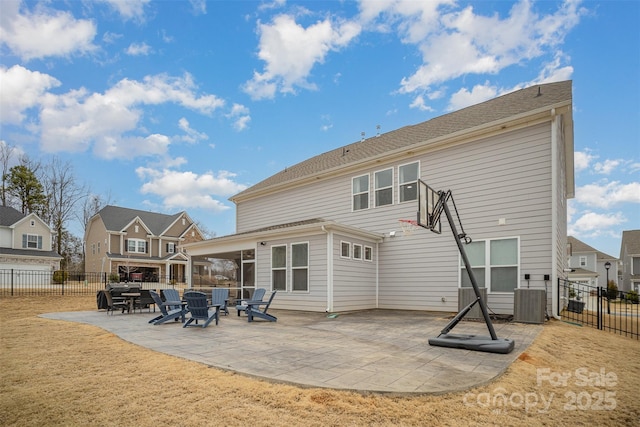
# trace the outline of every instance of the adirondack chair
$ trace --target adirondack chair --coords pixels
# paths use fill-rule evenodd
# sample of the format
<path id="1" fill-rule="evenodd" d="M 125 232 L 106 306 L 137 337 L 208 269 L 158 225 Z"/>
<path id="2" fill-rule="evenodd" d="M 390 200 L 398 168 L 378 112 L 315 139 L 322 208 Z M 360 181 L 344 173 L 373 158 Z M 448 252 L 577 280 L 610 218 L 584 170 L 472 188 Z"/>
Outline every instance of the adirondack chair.
<path id="1" fill-rule="evenodd" d="M 229 288 L 213 288 L 212 291 L 212 305 L 220 304 L 220 310 L 226 315 L 230 314 L 229 313 L 227 305 L 229 297 Z"/>
<path id="2" fill-rule="evenodd" d="M 254 292 L 251 301 L 262 301 L 266 293 L 266 289 L 264 288 L 257 288 Z M 239 317 L 241 312 L 245 312 L 247 305 L 246 306 L 247 300 L 243 300 L 244 304 L 241 302 L 240 304 L 236 305 L 237 314 Z"/>
<path id="3" fill-rule="evenodd" d="M 174 301 L 166 300 L 168 301 L 163 301 L 158 293 L 154 291 L 149 291 L 150 294 L 155 304 L 160 310 L 161 314 L 158 316 L 150 320 L 149 323 L 153 323 L 155 325 L 159 325 L 167 322 L 171 320 L 177 320 L 181 319 L 184 324 L 185 319 L 186 309 L 182 305 L 181 300 Z"/>
<path id="4" fill-rule="evenodd" d="M 247 308 L 245 311 L 248 318 L 248 322 L 252 322 L 254 317 L 262 318 L 263 319 L 274 322 L 278 319 L 273 315 L 266 313 L 269 307 L 276 294 L 276 289 L 271 294 L 269 300 L 265 302 L 253 301 L 247 301 Z M 265 306 L 262 310 L 260 308 L 261 304 Z"/>
<path id="5" fill-rule="evenodd" d="M 209 310 L 206 294 L 202 292 L 188 291 L 184 295 L 187 305 L 187 312 L 191 315 L 184 324 L 183 327 L 194 326 L 198 325 L 198 321 L 201 320 L 204 322 L 200 327 L 205 328 L 214 320 L 217 326 L 219 319 L 219 311 L 220 307 L 216 305 L 213 311 Z M 191 324 L 195 321 L 194 325 Z"/>

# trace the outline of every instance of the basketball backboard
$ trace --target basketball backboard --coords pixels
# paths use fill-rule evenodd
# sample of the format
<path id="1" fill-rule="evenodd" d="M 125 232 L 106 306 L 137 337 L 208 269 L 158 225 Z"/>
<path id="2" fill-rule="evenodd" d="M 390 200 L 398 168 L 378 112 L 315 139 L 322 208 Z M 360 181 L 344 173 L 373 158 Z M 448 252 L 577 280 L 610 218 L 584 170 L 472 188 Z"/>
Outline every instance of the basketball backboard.
<path id="1" fill-rule="evenodd" d="M 440 196 L 438 192 L 429 186 L 422 180 L 418 180 L 418 216 L 417 221 L 418 225 L 437 233 L 441 232 L 440 214 L 441 210 L 439 205 L 440 200 Z"/>

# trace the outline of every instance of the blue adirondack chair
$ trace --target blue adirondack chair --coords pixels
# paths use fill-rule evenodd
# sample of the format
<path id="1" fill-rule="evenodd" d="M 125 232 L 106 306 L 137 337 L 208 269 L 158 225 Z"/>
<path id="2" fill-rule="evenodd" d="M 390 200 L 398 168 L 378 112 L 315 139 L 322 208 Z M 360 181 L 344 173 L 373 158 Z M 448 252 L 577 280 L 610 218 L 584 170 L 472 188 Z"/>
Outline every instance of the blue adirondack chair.
<path id="1" fill-rule="evenodd" d="M 262 301 L 266 293 L 266 289 L 264 288 L 257 288 L 254 292 L 251 298 L 251 301 Z M 245 312 L 247 305 L 245 304 L 239 303 L 241 304 L 236 305 L 237 314 L 239 317 L 241 312 Z"/>
<path id="2" fill-rule="evenodd" d="M 220 305 L 220 311 L 224 312 L 225 316 L 229 313 L 227 305 L 229 297 L 229 288 L 212 288 L 212 305 Z"/>
<path id="3" fill-rule="evenodd" d="M 184 324 L 183 327 L 194 326 L 198 325 L 199 320 L 203 320 L 201 327 L 206 328 L 214 319 L 217 326 L 219 319 L 219 311 L 220 307 L 216 305 L 213 310 L 209 310 L 206 294 L 202 292 L 189 291 L 184 293 L 184 298 L 187 304 L 187 312 L 191 315 Z M 191 324 L 195 321 L 194 325 Z"/>
<path id="4" fill-rule="evenodd" d="M 158 316 L 150 320 L 149 323 L 156 325 L 162 324 L 172 320 L 178 321 L 176 320 L 181 319 L 184 324 L 185 319 L 186 309 L 184 309 L 180 300 L 174 301 L 169 300 L 163 301 L 158 293 L 150 290 L 149 292 L 155 304 L 160 310 L 161 314 Z"/>
<path id="5" fill-rule="evenodd" d="M 253 301 L 248 301 L 247 309 L 245 311 L 248 318 L 248 322 L 252 322 L 254 317 L 262 318 L 262 319 L 274 322 L 278 319 L 272 315 L 267 313 L 269 307 L 276 294 L 276 289 L 271 294 L 269 300 L 265 302 Z M 265 305 L 263 309 L 259 309 L 261 305 Z"/>

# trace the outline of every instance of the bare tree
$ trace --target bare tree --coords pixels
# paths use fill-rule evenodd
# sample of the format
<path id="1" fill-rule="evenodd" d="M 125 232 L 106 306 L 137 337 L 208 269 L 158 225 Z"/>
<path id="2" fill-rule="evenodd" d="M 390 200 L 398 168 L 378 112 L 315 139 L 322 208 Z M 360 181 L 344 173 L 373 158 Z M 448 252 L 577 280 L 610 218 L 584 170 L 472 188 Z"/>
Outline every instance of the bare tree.
<path id="1" fill-rule="evenodd" d="M 53 157 L 51 161 L 47 166 L 46 171 L 47 178 L 46 191 L 49 203 L 48 210 L 48 221 L 56 232 L 56 248 L 58 253 L 63 255 L 64 240 L 65 234 L 65 226 L 74 216 L 76 207 L 79 202 L 87 197 L 87 191 L 84 185 L 80 185 L 74 175 L 72 166 L 70 162 L 62 162 L 58 157 Z"/>
<path id="2" fill-rule="evenodd" d="M 0 191 L 0 197 L 2 206 L 8 206 L 7 202 L 8 190 L 8 184 L 10 168 L 10 162 L 15 150 L 14 146 L 6 144 L 4 141 L 0 141 L 0 169 L 2 181 Z"/>

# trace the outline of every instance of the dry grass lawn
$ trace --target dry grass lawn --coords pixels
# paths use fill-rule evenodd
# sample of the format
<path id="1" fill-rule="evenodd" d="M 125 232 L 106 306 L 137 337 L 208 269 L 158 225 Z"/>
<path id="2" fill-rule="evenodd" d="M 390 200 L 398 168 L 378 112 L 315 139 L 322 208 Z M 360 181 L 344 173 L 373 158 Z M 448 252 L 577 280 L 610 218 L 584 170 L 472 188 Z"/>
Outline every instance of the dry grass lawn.
<path id="1" fill-rule="evenodd" d="M 207 367 L 201 364 L 162 354 L 128 343 L 97 327 L 37 318 L 37 314 L 56 311 L 95 310 L 95 297 L 16 297 L 0 299 L 0 376 L 0 425 L 5 426 L 104 426 L 128 424 L 144 427 L 164 425 L 201 426 L 215 424 L 265 426 L 454 426 L 461 425 L 640 426 L 640 341 L 557 321 L 550 322 L 531 346 L 504 374 L 492 383 L 472 390 L 441 395 L 391 396 L 298 387 L 266 382 Z"/>

